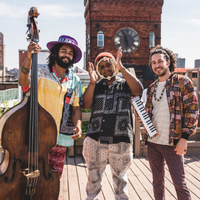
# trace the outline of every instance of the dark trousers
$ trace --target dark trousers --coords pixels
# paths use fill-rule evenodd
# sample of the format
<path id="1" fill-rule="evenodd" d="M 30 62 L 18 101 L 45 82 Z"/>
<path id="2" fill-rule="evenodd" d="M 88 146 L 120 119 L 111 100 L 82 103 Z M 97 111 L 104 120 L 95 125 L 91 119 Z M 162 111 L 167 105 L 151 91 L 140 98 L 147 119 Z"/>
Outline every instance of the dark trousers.
<path id="1" fill-rule="evenodd" d="M 154 194 L 155 200 L 164 200 L 165 198 L 165 185 L 164 181 L 165 171 L 165 164 L 164 160 L 165 160 L 169 170 L 177 195 L 178 200 L 191 200 L 190 194 L 185 182 L 184 161 L 184 156 L 182 155 L 177 155 L 175 151 L 174 152 L 175 146 L 171 146 L 155 144 L 154 143 L 148 142 L 148 146 L 147 155 L 150 165 L 151 171 L 152 169 L 153 180 L 153 184 Z"/>

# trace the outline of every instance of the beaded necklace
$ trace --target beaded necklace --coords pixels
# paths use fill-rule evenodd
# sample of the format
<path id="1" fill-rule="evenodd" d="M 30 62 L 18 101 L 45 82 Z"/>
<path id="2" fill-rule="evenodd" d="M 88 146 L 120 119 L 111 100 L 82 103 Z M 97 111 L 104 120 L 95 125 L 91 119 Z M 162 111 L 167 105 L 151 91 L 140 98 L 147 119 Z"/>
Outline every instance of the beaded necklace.
<path id="1" fill-rule="evenodd" d="M 161 93 L 160 97 L 157 99 L 156 97 L 156 93 L 159 81 L 157 81 L 155 85 L 154 93 L 154 97 L 155 101 L 160 101 L 161 100 L 164 93 L 164 91 L 166 87 L 166 82 Z"/>

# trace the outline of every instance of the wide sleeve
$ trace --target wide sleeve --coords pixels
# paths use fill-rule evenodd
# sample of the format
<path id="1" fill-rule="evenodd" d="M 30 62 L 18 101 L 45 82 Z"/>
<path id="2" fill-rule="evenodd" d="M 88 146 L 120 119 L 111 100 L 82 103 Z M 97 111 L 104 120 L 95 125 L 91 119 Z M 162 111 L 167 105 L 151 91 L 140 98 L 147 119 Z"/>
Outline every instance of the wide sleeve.
<path id="1" fill-rule="evenodd" d="M 184 114 L 182 128 L 182 138 L 188 139 L 188 137 L 194 134 L 195 134 L 198 121 L 199 110 L 198 106 L 198 102 L 195 90 L 194 91 L 194 86 L 192 82 L 189 78 L 186 78 L 184 81 L 184 86 L 182 91 L 181 91 L 183 95 L 183 110 Z"/>

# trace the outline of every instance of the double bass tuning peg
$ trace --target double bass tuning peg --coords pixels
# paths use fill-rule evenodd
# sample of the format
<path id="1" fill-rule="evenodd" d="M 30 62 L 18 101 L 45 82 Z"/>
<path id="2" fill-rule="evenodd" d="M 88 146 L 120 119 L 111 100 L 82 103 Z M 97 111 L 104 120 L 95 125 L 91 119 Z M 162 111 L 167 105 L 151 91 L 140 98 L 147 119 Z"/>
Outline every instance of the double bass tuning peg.
<path id="1" fill-rule="evenodd" d="M 31 34 L 27 34 L 27 38 L 26 38 L 28 42 L 31 38 Z"/>
<path id="2" fill-rule="evenodd" d="M 31 24 L 27 24 L 27 27 L 30 28 L 31 28 Z"/>

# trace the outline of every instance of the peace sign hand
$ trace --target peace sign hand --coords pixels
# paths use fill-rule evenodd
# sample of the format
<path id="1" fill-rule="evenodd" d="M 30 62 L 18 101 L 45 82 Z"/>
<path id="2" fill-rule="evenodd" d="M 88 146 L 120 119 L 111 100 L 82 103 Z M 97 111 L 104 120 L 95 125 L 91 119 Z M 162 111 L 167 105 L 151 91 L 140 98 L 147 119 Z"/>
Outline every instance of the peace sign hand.
<path id="1" fill-rule="evenodd" d="M 98 76 L 94 67 L 93 63 L 91 62 L 89 62 L 89 66 L 88 69 L 91 83 L 93 84 L 97 84 L 96 83 L 98 80 Z"/>

